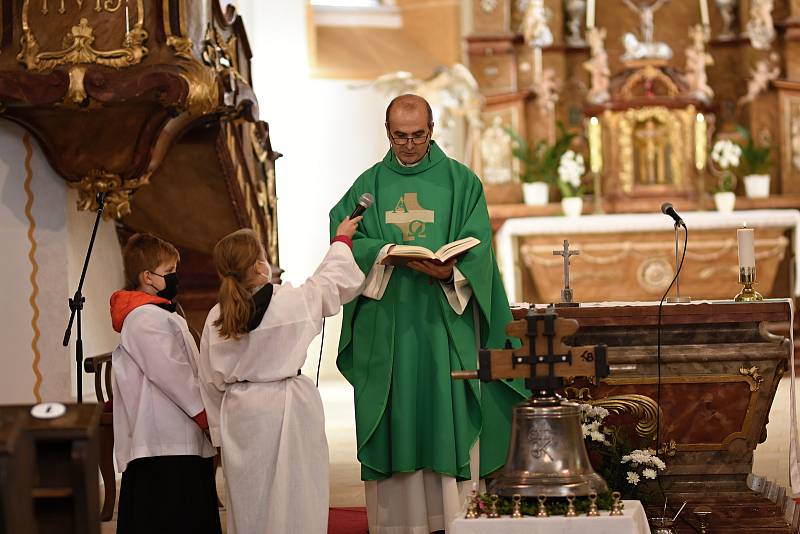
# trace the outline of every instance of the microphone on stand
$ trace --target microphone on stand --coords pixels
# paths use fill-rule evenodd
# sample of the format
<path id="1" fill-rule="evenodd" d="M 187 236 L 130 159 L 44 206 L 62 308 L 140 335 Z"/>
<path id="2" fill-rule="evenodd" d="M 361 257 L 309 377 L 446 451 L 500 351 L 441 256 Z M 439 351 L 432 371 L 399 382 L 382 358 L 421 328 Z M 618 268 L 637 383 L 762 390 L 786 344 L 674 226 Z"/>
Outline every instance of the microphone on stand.
<path id="1" fill-rule="evenodd" d="M 669 202 L 664 202 L 661 206 L 661 212 L 669 216 L 674 220 L 677 225 L 681 225 L 685 228 L 686 226 L 684 222 L 674 209 L 672 204 Z"/>
<path id="2" fill-rule="evenodd" d="M 360 197 L 357 205 L 353 211 L 349 218 L 352 219 L 361 215 L 373 204 L 374 198 L 372 194 L 368 193 L 363 193 Z"/>

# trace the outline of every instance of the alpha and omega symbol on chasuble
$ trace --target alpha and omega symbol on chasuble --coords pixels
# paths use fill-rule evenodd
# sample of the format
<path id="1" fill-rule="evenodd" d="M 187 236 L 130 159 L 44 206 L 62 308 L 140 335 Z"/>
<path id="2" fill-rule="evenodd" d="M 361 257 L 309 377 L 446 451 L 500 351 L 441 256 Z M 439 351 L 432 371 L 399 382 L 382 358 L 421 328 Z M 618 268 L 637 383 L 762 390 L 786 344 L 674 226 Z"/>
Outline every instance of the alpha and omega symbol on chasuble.
<path id="1" fill-rule="evenodd" d="M 426 224 L 434 224 L 435 211 L 426 209 L 419 204 L 417 193 L 409 193 L 402 194 L 393 211 L 386 211 L 385 223 L 392 224 L 399 228 L 403 234 L 403 241 L 413 241 L 417 238 L 426 238 Z"/>

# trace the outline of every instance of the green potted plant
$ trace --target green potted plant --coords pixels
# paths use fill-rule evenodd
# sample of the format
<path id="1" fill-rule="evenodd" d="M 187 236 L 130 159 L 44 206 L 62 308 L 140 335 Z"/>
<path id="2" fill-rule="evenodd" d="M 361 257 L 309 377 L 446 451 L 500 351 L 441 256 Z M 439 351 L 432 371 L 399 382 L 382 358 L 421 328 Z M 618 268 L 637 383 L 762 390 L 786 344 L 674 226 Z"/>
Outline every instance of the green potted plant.
<path id="1" fill-rule="evenodd" d="M 711 160 L 721 172 L 719 186 L 714 192 L 714 199 L 717 210 L 721 212 L 728 213 L 732 212 L 734 208 L 736 197 L 733 191 L 735 186 L 735 177 L 734 170 L 739 167 L 742 154 L 742 148 L 736 143 L 728 139 L 716 140 L 711 152 Z"/>
<path id="2" fill-rule="evenodd" d="M 737 126 L 737 130 L 746 143 L 740 144 L 741 152 L 741 161 L 740 172 L 743 177 L 746 195 L 749 198 L 765 198 L 769 196 L 770 185 L 771 153 L 770 145 L 756 146 L 750 132 L 745 128 L 741 126 Z"/>
<path id="3" fill-rule="evenodd" d="M 512 138 L 512 153 L 522 164 L 520 175 L 520 180 L 523 184 L 523 193 L 526 205 L 543 205 L 549 202 L 549 186 L 558 182 L 558 168 L 562 157 L 578 134 L 568 133 L 561 122 L 557 123 L 558 133 L 555 143 L 551 144 L 542 140 L 536 143 L 532 149 L 520 135 L 511 129 L 506 130 Z"/>

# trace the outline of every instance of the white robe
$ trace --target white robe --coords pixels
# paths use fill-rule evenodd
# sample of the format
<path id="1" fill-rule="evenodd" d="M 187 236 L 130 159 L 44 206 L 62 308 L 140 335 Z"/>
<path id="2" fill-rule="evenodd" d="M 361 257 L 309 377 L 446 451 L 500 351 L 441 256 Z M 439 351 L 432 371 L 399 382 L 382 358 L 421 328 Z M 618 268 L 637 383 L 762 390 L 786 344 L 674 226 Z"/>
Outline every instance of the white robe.
<path id="1" fill-rule="evenodd" d="M 346 244 L 334 242 L 315 274 L 299 287 L 275 286 L 273 296 L 263 320 L 257 328 L 237 340 L 221 338 L 213 324 L 219 315 L 219 305 L 214 307 L 207 318 L 201 342 L 200 369 L 212 440 L 221 447 L 227 494 L 227 534 L 323 534 L 327 532 L 329 497 L 329 460 L 321 398 L 312 379 L 297 374 L 305 360 L 308 346 L 321 329 L 323 317 L 336 315 L 343 304 L 355 298 L 360 292 L 365 279 Z"/>
<path id="2" fill-rule="evenodd" d="M 471 481 L 457 482 L 455 478 L 426 470 L 409 473 L 397 473 L 386 479 L 365 482 L 365 494 L 370 534 L 426 534 L 438 530 L 448 530 L 451 523 L 460 515 L 466 498 L 474 487 L 479 490 L 479 445 L 477 442 L 470 452 L 470 466 L 472 477 Z M 381 299 L 390 280 L 394 267 L 379 264 L 393 245 L 389 244 L 382 248 L 367 278 L 363 296 L 377 300 Z M 457 314 L 463 314 L 472 295 L 472 290 L 466 277 L 454 266 L 453 284 L 439 283 L 450 305 Z M 478 345 L 476 320 L 476 351 Z"/>
<path id="3" fill-rule="evenodd" d="M 129 462 L 137 458 L 158 456 L 185 455 L 214 456 L 216 452 L 192 418 L 204 409 L 196 369 L 197 348 L 184 319 L 176 313 L 171 313 L 154 305 L 143 305 L 130 312 L 124 320 L 120 343 L 112 354 L 113 421 L 115 441 L 114 450 L 119 469 L 124 472 Z"/>

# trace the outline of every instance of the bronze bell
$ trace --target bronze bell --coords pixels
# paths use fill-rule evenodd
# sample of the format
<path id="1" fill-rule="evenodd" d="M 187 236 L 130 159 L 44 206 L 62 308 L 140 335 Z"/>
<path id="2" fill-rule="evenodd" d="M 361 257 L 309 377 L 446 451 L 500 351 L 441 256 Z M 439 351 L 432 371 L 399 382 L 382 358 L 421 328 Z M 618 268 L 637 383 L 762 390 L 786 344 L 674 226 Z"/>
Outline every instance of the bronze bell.
<path id="1" fill-rule="evenodd" d="M 530 497 L 551 496 L 588 495 L 592 492 L 602 493 L 608 490 L 605 480 L 593 470 L 588 457 L 580 424 L 579 406 L 571 402 L 564 402 L 552 396 L 541 398 L 532 398 L 515 406 L 513 412 L 511 435 L 506 463 L 500 474 L 490 485 L 490 492 L 506 496 L 517 494 Z"/>

